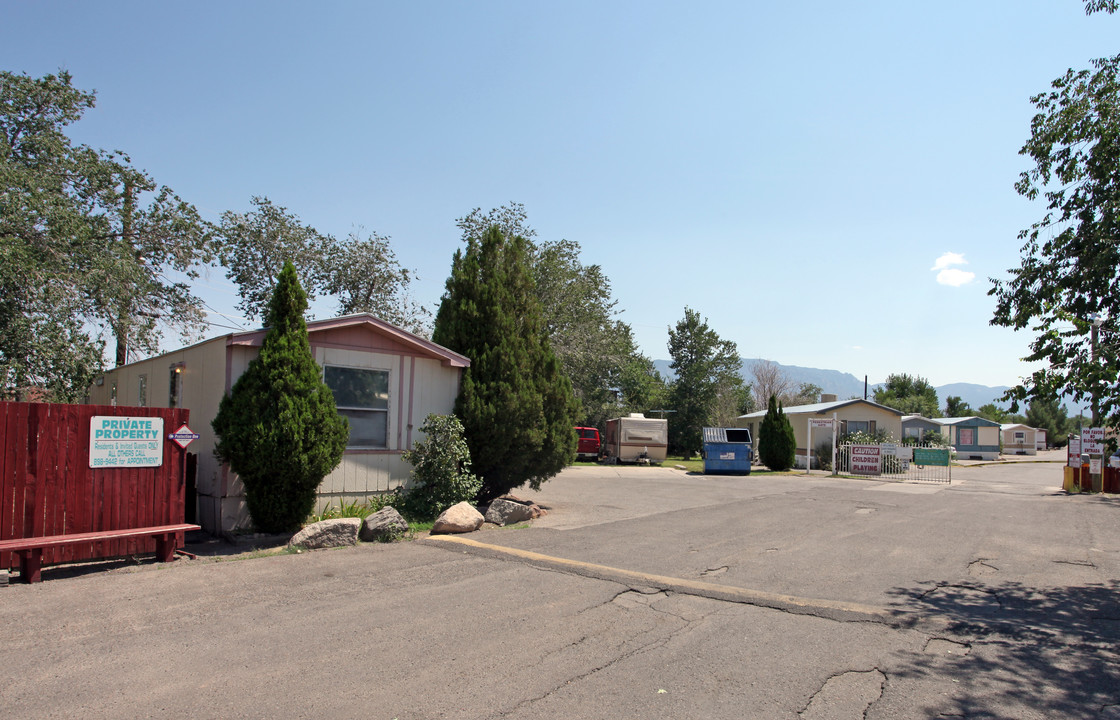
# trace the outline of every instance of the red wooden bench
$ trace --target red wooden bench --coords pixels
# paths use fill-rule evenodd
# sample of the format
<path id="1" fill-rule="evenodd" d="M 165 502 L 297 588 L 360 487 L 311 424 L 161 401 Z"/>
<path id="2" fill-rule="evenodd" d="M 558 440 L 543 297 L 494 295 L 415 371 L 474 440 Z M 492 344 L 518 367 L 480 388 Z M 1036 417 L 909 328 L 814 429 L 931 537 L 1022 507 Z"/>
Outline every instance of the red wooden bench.
<path id="1" fill-rule="evenodd" d="M 154 537 L 157 545 L 156 554 L 158 562 L 167 562 L 172 559 L 175 551 L 175 533 L 201 529 L 198 524 L 178 524 L 138 528 L 0 540 L 0 552 L 9 551 L 17 553 L 20 558 L 20 580 L 25 583 L 40 582 L 41 576 L 42 552 L 44 548 L 101 541 L 140 537 Z"/>

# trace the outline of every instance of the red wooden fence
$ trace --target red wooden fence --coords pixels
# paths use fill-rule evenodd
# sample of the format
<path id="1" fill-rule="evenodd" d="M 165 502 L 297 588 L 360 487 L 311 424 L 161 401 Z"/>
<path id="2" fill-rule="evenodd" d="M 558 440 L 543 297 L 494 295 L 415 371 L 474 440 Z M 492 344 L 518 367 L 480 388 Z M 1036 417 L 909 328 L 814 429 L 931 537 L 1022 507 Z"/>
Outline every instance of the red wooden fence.
<path id="1" fill-rule="evenodd" d="M 188 421 L 189 410 L 182 409 L 0 402 L 0 540 L 164 525 L 184 522 L 184 449 L 165 437 Z M 112 468 L 90 468 L 90 426 L 93 416 L 159 417 L 164 419 L 163 462 L 161 467 Z M 154 537 L 96 542 L 43 550 L 43 564 L 155 552 Z M 0 569 L 19 565 L 17 556 L 0 552 Z"/>

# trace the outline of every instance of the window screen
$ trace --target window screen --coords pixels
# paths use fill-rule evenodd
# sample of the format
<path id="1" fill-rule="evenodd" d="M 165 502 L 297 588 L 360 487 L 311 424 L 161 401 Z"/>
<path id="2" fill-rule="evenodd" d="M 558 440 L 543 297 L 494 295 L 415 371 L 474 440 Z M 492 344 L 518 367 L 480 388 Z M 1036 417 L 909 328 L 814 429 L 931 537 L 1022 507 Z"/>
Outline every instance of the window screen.
<path id="1" fill-rule="evenodd" d="M 350 431 L 348 447 L 387 448 L 388 428 L 388 399 L 389 371 L 329 366 L 324 370 L 324 379 L 333 394 L 340 414 L 349 419 Z"/>

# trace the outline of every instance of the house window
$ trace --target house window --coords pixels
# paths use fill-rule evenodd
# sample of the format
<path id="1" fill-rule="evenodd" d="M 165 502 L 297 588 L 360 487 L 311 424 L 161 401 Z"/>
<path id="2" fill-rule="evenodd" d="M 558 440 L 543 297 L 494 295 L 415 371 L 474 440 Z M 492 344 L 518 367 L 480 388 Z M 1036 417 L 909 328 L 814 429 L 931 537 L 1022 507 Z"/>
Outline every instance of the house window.
<path id="1" fill-rule="evenodd" d="M 904 428 L 903 432 L 904 438 L 920 438 L 922 434 L 922 428 L 920 427 L 912 426 Z"/>
<path id="2" fill-rule="evenodd" d="M 147 377 L 144 373 L 138 376 L 138 398 L 137 407 L 147 407 Z"/>
<path id="3" fill-rule="evenodd" d="M 1025 432 L 1021 431 L 1016 431 L 1014 434 L 1014 439 L 1016 443 L 1023 443 L 1025 440 Z"/>
<path id="4" fill-rule="evenodd" d="M 975 446 L 975 428 L 960 428 L 958 431 L 958 444 L 962 446 Z"/>
<path id="5" fill-rule="evenodd" d="M 388 444 L 388 399 L 389 371 L 345 367 L 327 366 L 324 370 L 324 379 L 334 396 L 339 413 L 349 419 L 350 437 L 347 446 L 351 448 L 386 448 Z"/>
<path id="6" fill-rule="evenodd" d="M 847 428 L 846 432 L 853 434 L 859 432 L 867 433 L 869 430 L 869 423 L 866 421 L 858 421 L 848 420 L 846 423 Z"/>

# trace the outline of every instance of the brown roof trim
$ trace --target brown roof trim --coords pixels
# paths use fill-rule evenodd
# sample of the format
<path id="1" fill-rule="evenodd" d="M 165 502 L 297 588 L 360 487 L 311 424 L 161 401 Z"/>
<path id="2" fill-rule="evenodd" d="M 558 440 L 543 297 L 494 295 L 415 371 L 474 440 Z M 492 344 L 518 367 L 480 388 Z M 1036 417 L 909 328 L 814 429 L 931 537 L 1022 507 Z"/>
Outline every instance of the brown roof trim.
<path id="1" fill-rule="evenodd" d="M 469 367 L 470 362 L 469 358 L 403 329 L 386 322 L 368 313 L 307 322 L 308 334 L 328 330 L 363 325 L 368 326 L 377 333 L 387 336 L 423 355 L 441 360 L 444 365 L 463 368 Z M 260 346 L 267 332 L 267 328 L 227 335 L 227 345 L 250 346 Z"/>

